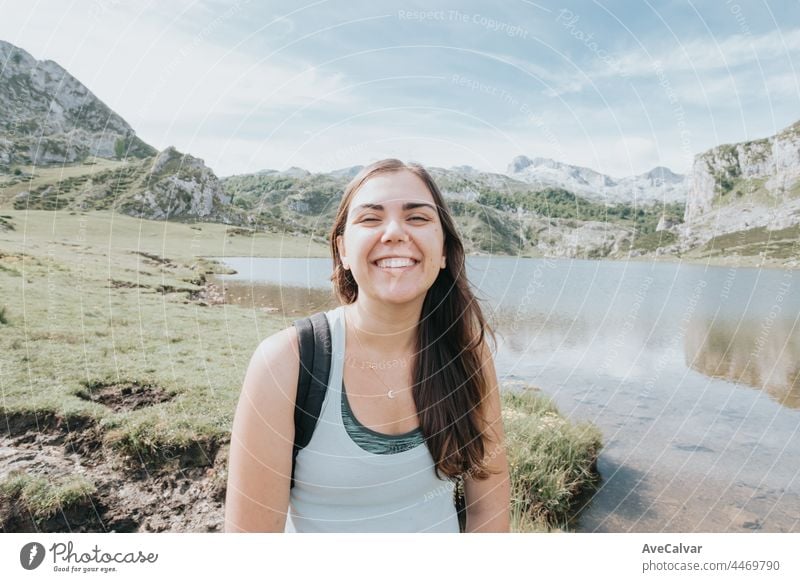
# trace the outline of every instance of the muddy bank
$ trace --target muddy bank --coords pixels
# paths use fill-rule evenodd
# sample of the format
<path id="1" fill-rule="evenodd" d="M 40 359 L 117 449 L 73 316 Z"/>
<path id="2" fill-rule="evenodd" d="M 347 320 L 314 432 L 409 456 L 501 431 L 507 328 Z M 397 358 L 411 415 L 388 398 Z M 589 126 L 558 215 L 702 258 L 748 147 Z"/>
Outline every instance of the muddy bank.
<path id="1" fill-rule="evenodd" d="M 42 511 L 40 502 L 33 495 L 10 491 L 0 492 L 0 532 L 222 532 L 226 474 L 227 446 L 206 445 L 203 456 L 172 450 L 163 454 L 160 465 L 124 456 L 103 442 L 103 432 L 93 420 L 84 418 L 68 420 L 49 415 L 24 414 L 8 415 L 5 430 L 0 437 L 0 474 L 7 485 L 16 475 L 22 480 L 42 478 L 49 484 L 66 483 L 77 480 L 92 484 L 92 491 L 62 504 L 50 511 Z M 208 460 L 206 466 L 196 466 L 199 456 Z"/>

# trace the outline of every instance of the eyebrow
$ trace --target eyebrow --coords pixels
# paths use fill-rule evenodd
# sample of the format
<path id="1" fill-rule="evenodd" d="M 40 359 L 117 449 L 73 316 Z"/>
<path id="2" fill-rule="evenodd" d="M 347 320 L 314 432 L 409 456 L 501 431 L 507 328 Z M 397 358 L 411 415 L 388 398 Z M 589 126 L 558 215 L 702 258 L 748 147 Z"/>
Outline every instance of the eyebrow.
<path id="1" fill-rule="evenodd" d="M 405 202 L 402 207 L 402 211 L 412 210 L 417 208 L 426 207 L 434 211 L 437 209 L 432 205 L 427 203 L 417 202 Z M 380 211 L 384 211 L 384 206 L 380 204 L 364 203 L 353 208 L 352 213 L 356 213 L 364 209 L 371 209 Z"/>

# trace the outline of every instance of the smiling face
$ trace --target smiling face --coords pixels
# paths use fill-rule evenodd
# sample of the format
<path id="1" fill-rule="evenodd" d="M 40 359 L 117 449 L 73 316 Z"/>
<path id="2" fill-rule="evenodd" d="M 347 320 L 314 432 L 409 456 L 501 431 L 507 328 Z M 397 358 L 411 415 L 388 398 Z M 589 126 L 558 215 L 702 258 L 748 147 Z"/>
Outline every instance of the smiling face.
<path id="1" fill-rule="evenodd" d="M 344 268 L 349 268 L 361 294 L 378 301 L 399 304 L 424 300 L 425 295 L 436 279 L 445 263 L 444 234 L 434 198 L 424 182 L 408 169 L 377 174 L 366 181 L 350 200 L 344 233 L 335 240 Z"/>

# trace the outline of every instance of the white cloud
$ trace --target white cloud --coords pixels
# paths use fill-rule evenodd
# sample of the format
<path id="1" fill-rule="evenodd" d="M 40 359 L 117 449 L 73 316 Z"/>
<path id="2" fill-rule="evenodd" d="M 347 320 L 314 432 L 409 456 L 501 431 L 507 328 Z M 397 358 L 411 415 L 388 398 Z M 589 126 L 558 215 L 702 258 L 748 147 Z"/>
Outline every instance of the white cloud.
<path id="1" fill-rule="evenodd" d="M 515 154 L 541 155 L 620 176 L 643 172 L 660 163 L 681 172 L 686 155 L 676 134 L 676 106 L 698 145 L 717 145 L 716 134 L 707 138 L 711 110 L 720 126 L 762 120 L 770 116 L 769 105 L 781 103 L 783 108 L 771 117 L 785 119 L 800 98 L 797 78 L 790 68 L 792 58 L 800 56 L 800 29 L 754 35 L 738 34 L 715 40 L 711 36 L 671 45 L 661 44 L 648 55 L 642 49 L 614 56 L 614 68 L 590 52 L 573 61 L 555 45 L 513 56 L 505 45 L 477 39 L 484 55 L 499 59 L 489 67 L 476 66 L 473 73 L 515 98 L 512 104 L 500 98 L 490 106 L 481 91 L 462 92 L 456 105 L 445 101 L 437 91 L 420 91 L 398 82 L 398 93 L 369 91 L 375 72 L 353 69 L 348 77 L 334 70 L 314 69 L 297 51 L 313 52 L 310 44 L 276 48 L 292 39 L 286 35 L 314 24 L 307 20 L 277 20 L 260 10 L 252 12 L 264 20 L 249 28 L 241 25 L 247 0 L 226 4 L 185 0 L 179 5 L 121 3 L 117 0 L 93 0 L 82 8 L 49 0 L 34 4 L 4 3 L 0 36 L 41 58 L 55 59 L 134 126 L 141 137 L 158 148 L 170 145 L 203 158 L 221 174 L 300 165 L 313 169 L 333 169 L 392 154 L 442 166 L 467 164 L 493 171 L 503 170 Z M 349 115 L 409 102 L 438 111 L 402 110 L 396 115 L 377 114 L 347 121 Z M 376 40 L 348 31 L 329 36 L 357 50 Z M 508 131 L 493 130 L 465 114 L 502 124 Z M 653 64 L 656 60 L 676 99 L 670 99 Z M 330 27 L 331 21 L 315 14 L 320 28 Z M 464 115 L 446 115 L 446 107 L 458 107 Z M 319 53 L 315 63 L 330 58 Z M 329 123 L 328 131 L 314 135 Z"/>
<path id="2" fill-rule="evenodd" d="M 651 76 L 656 69 L 656 65 L 665 72 L 696 72 L 700 73 L 718 69 L 734 68 L 759 62 L 782 58 L 790 58 L 800 51 L 800 28 L 783 33 L 776 31 L 759 35 L 745 34 L 737 34 L 718 40 L 713 38 L 700 38 L 680 43 L 649 55 L 640 50 L 622 55 L 619 60 L 622 71 L 631 76 Z"/>
<path id="3" fill-rule="evenodd" d="M 539 93 L 549 98 L 557 98 L 567 94 L 578 93 L 592 84 L 592 78 L 593 70 L 583 70 L 579 63 L 573 62 L 557 66 L 545 67 L 512 55 L 486 53 L 498 59 L 498 66 L 508 66 L 507 77 L 519 81 L 527 81 L 526 76 L 532 81 L 537 81 L 541 83 Z M 519 83 L 525 85 L 529 83 Z"/>
<path id="4" fill-rule="evenodd" d="M 792 72 L 783 72 L 770 75 L 766 81 L 762 85 L 765 94 L 771 98 L 788 98 L 793 97 L 796 103 L 800 98 L 800 79 L 796 73 Z"/>
<path id="5" fill-rule="evenodd" d="M 346 90 L 346 79 L 339 73 L 319 70 L 285 52 L 269 55 L 252 55 L 234 47 L 223 47 L 210 42 L 214 32 L 238 13 L 230 8 L 204 19 L 205 25 L 194 33 L 189 33 L 164 14 L 152 15 L 146 6 L 133 6 L 111 0 L 98 0 L 81 11 L 56 3 L 45 3 L 34 12 L 29 8 L 4 13 L 0 36 L 30 52 L 37 58 L 55 60 L 130 123 L 143 139 L 161 147 L 175 143 L 172 124 L 201 123 L 206 117 L 255 113 L 272 115 L 284 109 L 293 109 L 319 99 L 319 105 L 344 105 L 356 98 Z M 173 20 L 181 16 L 174 10 Z"/>
<path id="6" fill-rule="evenodd" d="M 642 49 L 614 55 L 615 66 L 610 67 L 608 63 L 599 59 L 593 59 L 586 65 L 575 62 L 577 68 L 569 74 L 549 74 L 538 67 L 530 71 L 546 80 L 549 86 L 542 93 L 547 97 L 557 97 L 580 93 L 595 83 L 599 86 L 603 81 L 629 78 L 628 83 L 640 78 L 651 78 L 659 73 L 672 79 L 679 74 L 691 74 L 696 76 L 691 89 L 683 91 L 683 95 L 689 102 L 698 103 L 705 101 L 699 88 L 697 78 L 708 87 L 709 102 L 716 96 L 730 95 L 736 90 L 734 77 L 741 81 L 741 76 L 755 72 L 757 68 L 780 59 L 789 62 L 800 57 L 800 28 L 783 33 L 779 30 L 759 35 L 747 34 L 736 34 L 721 39 L 709 38 L 698 38 L 668 46 L 648 52 Z M 779 79 L 770 77 L 768 85 L 772 89 L 771 81 L 775 80 L 782 95 L 790 90 L 790 75 L 785 74 Z M 744 93 L 758 88 L 758 80 L 755 85 L 749 82 L 740 82 L 738 89 Z M 518 61 L 519 65 L 525 67 L 524 62 Z M 786 63 L 781 63 L 782 68 L 786 69 Z M 728 75 L 727 79 L 720 75 Z"/>
<path id="7" fill-rule="evenodd" d="M 659 74 L 659 87 L 653 96 L 671 104 L 675 107 L 688 105 L 717 112 L 735 110 L 744 111 L 756 104 L 760 107 L 796 108 L 800 99 L 800 80 L 794 73 L 786 72 L 785 67 L 774 66 L 759 68 L 752 66 L 734 71 L 722 70 L 707 71 L 700 75 L 682 71 Z"/>

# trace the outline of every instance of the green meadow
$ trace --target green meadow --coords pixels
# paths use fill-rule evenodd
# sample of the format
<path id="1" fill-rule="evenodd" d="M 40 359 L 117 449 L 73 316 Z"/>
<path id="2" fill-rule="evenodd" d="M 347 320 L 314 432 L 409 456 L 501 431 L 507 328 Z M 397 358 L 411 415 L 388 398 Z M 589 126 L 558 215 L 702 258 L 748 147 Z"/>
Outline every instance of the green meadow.
<path id="1" fill-rule="evenodd" d="M 221 297 L 208 282 L 226 267 L 205 257 L 328 257 L 327 246 L 301 237 L 259 232 L 220 224 L 149 221 L 107 212 L 32 211 L 1 209 L 0 226 L 0 406 L 4 424 L 0 439 L 0 531 L 221 531 L 228 448 L 233 417 L 246 367 L 258 342 L 306 314 L 297 309 L 277 310 L 249 297 Z M 597 428 L 568 423 L 538 391 L 531 389 L 505 393 L 504 408 L 513 490 L 514 531 L 569 530 L 580 501 L 597 481 L 595 462 L 602 444 Z"/>

